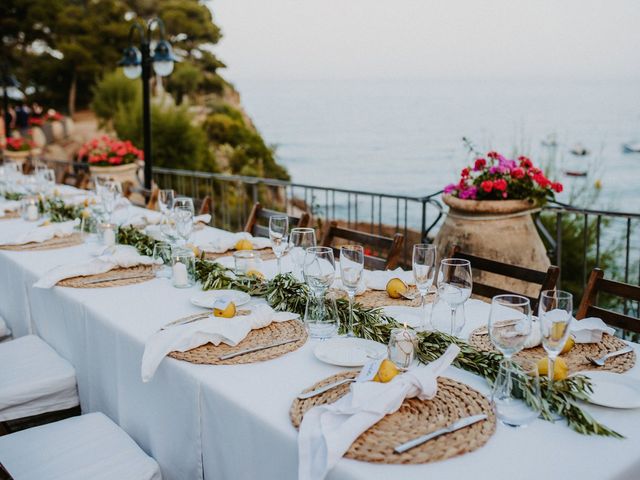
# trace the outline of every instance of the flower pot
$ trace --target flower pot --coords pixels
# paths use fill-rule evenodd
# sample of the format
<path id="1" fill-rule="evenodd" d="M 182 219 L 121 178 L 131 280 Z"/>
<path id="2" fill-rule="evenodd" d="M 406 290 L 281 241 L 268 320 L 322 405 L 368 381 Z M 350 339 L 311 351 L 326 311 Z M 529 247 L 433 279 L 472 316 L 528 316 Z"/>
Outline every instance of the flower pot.
<path id="1" fill-rule="evenodd" d="M 3 150 L 2 154 L 5 160 L 11 160 L 16 162 L 23 168 L 25 163 L 31 158 L 40 154 L 40 149 L 34 148 L 34 149 L 23 151 L 15 151 Z"/>
<path id="2" fill-rule="evenodd" d="M 536 229 L 531 214 L 536 211 L 534 203 L 527 200 L 464 200 L 448 195 L 443 195 L 443 200 L 449 207 L 445 222 L 436 236 L 435 242 L 438 247 L 438 259 L 449 257 L 453 245 L 459 245 L 464 252 L 470 254 L 545 272 L 550 264 L 545 247 Z M 474 281 L 535 297 L 539 294 L 538 288 L 530 284 L 489 273 L 474 271 Z"/>
<path id="3" fill-rule="evenodd" d="M 136 186 L 140 184 L 140 181 L 138 175 L 138 170 L 142 167 L 143 163 L 134 162 L 128 164 L 112 166 L 96 166 L 90 165 L 89 167 L 92 176 L 97 175 L 102 175 L 111 177 L 114 180 L 122 183 L 127 181 L 131 182 Z"/>

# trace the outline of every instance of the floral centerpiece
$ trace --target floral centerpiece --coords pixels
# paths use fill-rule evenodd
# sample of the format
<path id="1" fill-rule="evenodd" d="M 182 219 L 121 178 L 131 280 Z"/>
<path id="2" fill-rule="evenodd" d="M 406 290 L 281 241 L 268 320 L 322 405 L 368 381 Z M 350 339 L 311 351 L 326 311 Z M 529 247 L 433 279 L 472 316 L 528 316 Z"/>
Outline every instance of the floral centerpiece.
<path id="1" fill-rule="evenodd" d="M 130 164 L 143 159 L 143 152 L 135 147 L 129 140 L 123 141 L 105 135 L 87 142 L 83 145 L 78 152 L 79 160 L 86 161 L 92 166 L 104 167 L 109 166 L 116 166 Z"/>
<path id="2" fill-rule="evenodd" d="M 516 160 L 508 159 L 493 150 L 487 154 L 487 158 L 477 158 L 472 166 L 465 167 L 458 182 L 446 186 L 444 190 L 445 194 L 464 200 L 529 200 L 538 205 L 544 204 L 548 200 L 553 200 L 556 193 L 562 192 L 563 184 L 549 180 L 540 168 L 536 167 L 528 157 L 521 156 Z"/>
<path id="3" fill-rule="evenodd" d="M 6 138 L 5 142 L 4 149 L 9 152 L 28 152 L 35 148 L 35 145 L 31 138 L 19 137 L 13 137 L 9 138 Z"/>

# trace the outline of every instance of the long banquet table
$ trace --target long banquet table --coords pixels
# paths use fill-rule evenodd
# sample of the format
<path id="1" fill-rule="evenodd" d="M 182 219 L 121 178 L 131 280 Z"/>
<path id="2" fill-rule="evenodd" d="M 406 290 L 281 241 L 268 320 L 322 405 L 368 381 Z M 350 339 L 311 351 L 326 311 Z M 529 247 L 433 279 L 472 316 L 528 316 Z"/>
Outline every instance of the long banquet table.
<path id="1" fill-rule="evenodd" d="M 319 362 L 312 353 L 316 340 L 310 340 L 301 349 L 270 361 L 246 365 L 218 366 L 196 365 L 168 358 L 164 359 L 150 383 L 141 382 L 140 365 L 146 340 L 165 323 L 198 311 L 188 300 L 200 287 L 184 290 L 172 288 L 170 281 L 159 279 L 122 287 L 89 289 L 55 288 L 48 290 L 33 288 L 32 284 L 53 266 L 90 258 L 88 244 L 56 250 L 33 252 L 0 250 L 0 311 L 17 337 L 32 332 L 43 338 L 75 366 L 83 412 L 103 411 L 124 429 L 148 453 L 159 462 L 165 479 L 293 479 L 297 477 L 297 433 L 289 421 L 289 408 L 294 397 L 304 388 L 343 369 Z M 617 410 L 587 405 L 583 407 L 604 423 L 628 437 L 623 440 L 579 435 L 563 424 L 538 420 L 522 430 L 499 425 L 495 434 L 480 450 L 448 460 L 424 465 L 389 466 L 342 459 L 327 478 L 334 479 L 436 478 L 515 479 L 569 478 L 592 479 L 640 479 L 640 410 Z M 471 299 L 467 306 L 467 332 L 487 322 L 488 305 Z M 483 379 L 451 367 L 445 374 L 488 394 L 488 387 Z M 23 220 L 0 220 L 0 230 L 14 227 Z M 628 374 L 640 378 L 640 367 L 636 366 Z M 633 345 L 640 359 L 640 345 Z M 208 226 L 206 232 L 215 234 Z"/>

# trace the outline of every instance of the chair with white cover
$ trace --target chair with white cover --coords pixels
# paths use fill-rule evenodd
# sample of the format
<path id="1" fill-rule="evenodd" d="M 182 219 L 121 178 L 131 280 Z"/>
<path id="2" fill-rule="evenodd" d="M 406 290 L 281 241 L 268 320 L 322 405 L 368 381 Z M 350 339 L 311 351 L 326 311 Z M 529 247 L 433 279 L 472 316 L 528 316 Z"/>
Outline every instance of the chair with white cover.
<path id="1" fill-rule="evenodd" d="M 72 365 L 57 354 L 55 350 L 37 336 L 27 335 L 14 340 L 0 343 L 0 435 L 21 429 L 36 424 L 46 423 L 80 413 L 75 371 Z"/>
<path id="2" fill-rule="evenodd" d="M 120 428 L 102 413 L 91 413 L 32 428 L 0 437 L 0 461 L 10 476 L 15 480 L 34 480 L 38 479 L 57 480 L 161 480 L 161 473 L 156 461 L 144 453 L 134 441 Z"/>

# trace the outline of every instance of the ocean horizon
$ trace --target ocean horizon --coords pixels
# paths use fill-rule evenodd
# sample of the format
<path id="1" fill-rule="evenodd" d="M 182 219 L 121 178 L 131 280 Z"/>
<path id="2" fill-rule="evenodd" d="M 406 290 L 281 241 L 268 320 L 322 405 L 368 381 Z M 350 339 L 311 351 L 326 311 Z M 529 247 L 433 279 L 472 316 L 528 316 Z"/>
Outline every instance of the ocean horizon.
<path id="1" fill-rule="evenodd" d="M 631 212 L 640 211 L 640 154 L 624 154 L 622 148 L 624 143 L 640 140 L 640 80 L 445 80 L 330 80 L 238 79 L 233 81 L 240 92 L 243 104 L 266 141 L 276 147 L 278 161 L 289 169 L 293 182 L 413 196 L 432 194 L 458 179 L 459 171 L 472 160 L 461 138 L 469 138 L 480 152 L 496 150 L 508 156 L 524 154 L 551 171 L 551 176 L 565 184 L 565 191 L 558 200 L 585 206 Z M 569 152 L 576 146 L 584 147 L 590 154 L 579 158 Z M 568 177 L 563 171 L 588 171 L 587 177 Z M 557 147 L 544 146 L 551 137 L 557 141 Z M 601 185 L 596 200 L 592 198 L 597 184 Z"/>

